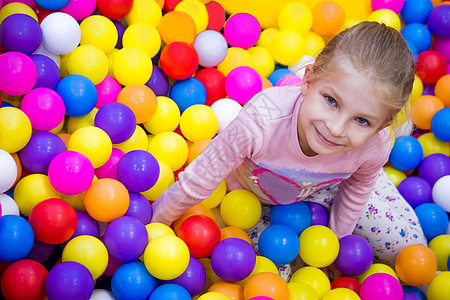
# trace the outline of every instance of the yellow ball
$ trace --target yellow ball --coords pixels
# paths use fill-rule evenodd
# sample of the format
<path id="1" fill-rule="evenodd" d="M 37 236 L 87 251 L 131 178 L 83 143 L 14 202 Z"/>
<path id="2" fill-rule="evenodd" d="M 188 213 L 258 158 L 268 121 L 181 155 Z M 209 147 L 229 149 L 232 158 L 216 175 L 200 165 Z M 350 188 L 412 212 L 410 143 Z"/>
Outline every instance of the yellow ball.
<path id="1" fill-rule="evenodd" d="M 15 107 L 2 107 L 0 110 L 0 148 L 10 153 L 16 152 L 22 149 L 27 144 L 31 137 L 32 132 L 32 128 L 31 123 L 27 115 L 21 110 Z"/>
<path id="2" fill-rule="evenodd" d="M 29 215 L 34 206 L 43 201 L 50 198 L 61 198 L 61 194 L 54 189 L 50 183 L 47 175 L 39 174 L 31 174 L 26 176 L 19 180 L 14 190 L 14 197 L 13 197 L 17 204 L 21 213 L 26 216 L 30 216 Z"/>
<path id="3" fill-rule="evenodd" d="M 206 274 L 206 278 L 205 289 L 209 288 L 212 284 L 216 282 L 221 281 L 221 278 L 218 277 L 213 270 L 211 264 L 211 259 L 209 258 L 199 258 L 198 260 L 202 265 L 204 269 Z"/>
<path id="4" fill-rule="evenodd" d="M 312 288 L 320 300 L 329 290 L 330 292 L 331 286 L 330 281 L 325 273 L 321 270 L 315 267 L 310 266 L 306 266 L 296 271 L 292 276 L 290 282 L 300 282 L 305 284 Z"/>
<path id="5" fill-rule="evenodd" d="M 186 161 L 188 156 L 188 147 L 186 142 L 182 136 L 174 132 L 163 132 L 154 136 L 154 137 L 149 144 L 148 149 L 149 152 L 154 155 L 157 160 L 165 163 L 174 171 L 175 171 L 182 167 Z"/>
<path id="6" fill-rule="evenodd" d="M 107 57 L 109 62 L 109 68 L 108 75 L 112 77 L 114 77 L 113 70 L 113 62 L 115 57 L 119 51 L 121 49 L 114 48 L 114 49 L 107 53 Z"/>
<path id="7" fill-rule="evenodd" d="M 80 23 L 81 37 L 80 41 L 80 45 L 92 45 L 96 46 L 106 54 L 116 47 L 115 46 L 118 40 L 118 33 L 116 28 L 114 24 L 111 20 L 104 16 L 100 15 L 91 15 L 86 18 Z"/>
<path id="8" fill-rule="evenodd" d="M 448 142 L 444 142 L 436 138 L 434 134 L 432 132 L 428 132 L 418 137 L 418 140 L 422 146 L 424 155 L 423 156 L 424 158 L 430 154 L 439 153 L 445 154 L 446 156 L 450 156 L 450 145 Z"/>
<path id="9" fill-rule="evenodd" d="M 328 227 L 321 225 L 314 225 L 305 229 L 300 236 L 300 249 L 299 254 L 303 261 L 304 261 L 309 265 L 320 268 L 328 266 L 335 260 L 339 252 L 339 240 L 333 231 Z"/>
<path id="10" fill-rule="evenodd" d="M 360 298 L 357 293 L 356 294 L 353 290 L 346 288 L 336 288 L 327 292 L 322 299 L 323 300 L 360 300 Z"/>
<path id="11" fill-rule="evenodd" d="M 84 197 L 86 192 L 85 191 L 81 193 L 74 195 L 68 195 L 62 194 L 60 198 L 70 204 L 73 208 L 77 210 L 81 210 L 86 211 L 86 209 L 84 203 Z"/>
<path id="12" fill-rule="evenodd" d="M 60 57 L 60 68 L 59 66 L 60 72 L 60 77 L 65 77 L 69 75 L 67 68 L 67 61 L 70 55 L 70 53 L 66 53 L 68 54 L 59 55 Z"/>
<path id="13" fill-rule="evenodd" d="M 154 186 L 148 190 L 141 193 L 150 201 L 154 201 L 168 188 L 174 183 L 174 175 L 172 169 L 165 163 L 161 161 L 158 161 L 159 167 L 160 167 L 160 171 L 158 179 Z"/>
<path id="14" fill-rule="evenodd" d="M 311 56 L 316 57 L 325 46 L 325 42 L 323 38 L 318 34 L 312 31 L 310 32 L 309 32 L 304 36 L 306 45 L 306 50 L 305 54 Z"/>
<path id="15" fill-rule="evenodd" d="M 92 45 L 81 45 L 72 51 L 67 61 L 67 70 L 69 74 L 79 74 L 87 77 L 96 85 L 103 81 L 108 74 L 109 68 L 109 63 L 108 59 L 106 55 L 101 49 L 96 46 Z"/>
<path id="16" fill-rule="evenodd" d="M 279 29 L 277 28 L 270 27 L 265 29 L 261 32 L 261 33 L 258 41 L 256 45 L 257 46 L 263 47 L 267 49 L 270 49 L 270 46 L 275 36 L 279 31 Z"/>
<path id="17" fill-rule="evenodd" d="M 213 110 L 209 106 L 200 104 L 196 104 L 189 107 L 182 113 L 180 120 L 180 129 L 182 133 L 186 138 L 192 142 L 195 142 L 201 140 L 212 139 L 217 132 L 218 128 L 218 120 L 216 115 Z"/>
<path id="18" fill-rule="evenodd" d="M 13 2 L 8 4 L 7 4 L 1 8 L 0 13 L 0 23 L 7 17 L 13 14 L 25 14 L 32 17 L 33 18 L 38 22 L 38 18 L 34 10 L 29 6 L 25 4 L 18 2 Z"/>
<path id="19" fill-rule="evenodd" d="M 145 225 L 148 235 L 148 241 L 149 243 L 158 237 L 166 235 L 175 236 L 175 232 L 168 226 L 162 223 L 150 223 L 146 225 Z"/>
<path id="20" fill-rule="evenodd" d="M 278 26 L 281 30 L 293 30 L 304 36 L 304 35 L 310 31 L 312 26 L 313 20 L 313 16 L 309 7 L 302 3 L 293 2 L 287 4 L 282 7 L 279 13 L 277 18 Z"/>
<path id="21" fill-rule="evenodd" d="M 94 126 L 95 117 L 99 109 L 94 107 L 94 109 L 86 115 L 81 117 L 69 117 L 67 123 L 67 131 L 68 133 L 72 133 L 81 128 L 89 126 Z"/>
<path id="22" fill-rule="evenodd" d="M 247 277 L 239 282 L 242 286 L 246 286 L 245 285 L 252 276 L 261 273 L 266 272 L 270 272 L 279 275 L 279 272 L 277 266 L 269 259 L 265 257 L 258 255 L 256 257 L 256 263 L 254 268 L 251 274 Z"/>
<path id="23" fill-rule="evenodd" d="M 450 254 L 450 235 L 446 234 L 445 234 L 434 237 L 429 243 L 428 246 L 435 254 L 437 258 L 438 264 L 438 270 L 441 271 L 448 271 L 447 264 L 448 259 Z"/>
<path id="24" fill-rule="evenodd" d="M 115 55 L 113 61 L 113 74 L 115 79 L 120 83 L 125 86 L 135 84 L 144 84 L 150 79 L 152 72 L 152 62 L 150 56 L 142 48 L 131 46 L 120 49 Z"/>
<path id="25" fill-rule="evenodd" d="M 133 134 L 128 140 L 119 144 L 113 144 L 114 148 L 117 148 L 127 153 L 133 150 L 145 150 L 145 152 L 148 148 L 148 138 L 144 130 L 140 126 L 136 126 L 135 132 Z"/>
<path id="26" fill-rule="evenodd" d="M 292 282 L 292 281 L 288 283 L 289 295 L 290 299 L 297 300 L 319 300 L 319 299 L 315 292 L 313 288 L 307 284 L 302 282 Z"/>
<path id="27" fill-rule="evenodd" d="M 159 279 L 164 280 L 171 280 L 181 275 L 186 269 L 189 263 L 190 257 L 189 250 L 183 240 L 175 236 L 167 235 L 163 235 L 152 240 L 148 245 L 144 253 L 144 263 L 150 274 Z"/>
<path id="28" fill-rule="evenodd" d="M 393 28 L 398 31 L 400 31 L 401 27 L 401 23 L 400 18 L 396 13 L 391 10 L 387 9 L 378 9 L 370 14 L 368 18 L 368 21 L 373 21 L 384 24 Z"/>
<path id="29" fill-rule="evenodd" d="M 242 189 L 238 189 L 232 191 L 225 195 L 222 201 L 220 208 L 220 213 L 223 220 L 228 226 L 232 226 L 240 228 L 246 230 L 254 226 L 260 219 L 262 210 L 260 201 L 255 194 L 249 191 Z"/>
<path id="30" fill-rule="evenodd" d="M 63 118 L 59 125 L 54 128 L 51 130 L 48 131 L 55 134 L 59 134 L 62 130 L 65 124 L 65 118 Z"/>
<path id="31" fill-rule="evenodd" d="M 86 126 L 88 127 L 83 127 L 73 132 L 69 139 L 67 146 L 67 150 L 77 151 L 85 155 L 93 164 L 94 168 L 98 168 L 107 162 L 111 155 L 112 151 L 112 144 L 110 139 L 107 133 L 101 129 L 97 127 L 91 126 Z"/>
<path id="32" fill-rule="evenodd" d="M 237 47 L 230 47 L 225 58 L 217 67 L 226 77 L 230 71 L 237 67 L 244 66 L 254 67 L 252 58 L 250 54 L 247 50 Z"/>
<path id="33" fill-rule="evenodd" d="M 299 34 L 295 31 L 291 30 L 280 30 L 275 36 L 270 46 L 270 51 L 273 57 L 278 63 L 289 66 L 294 64 L 298 62 L 304 55 L 306 51 L 306 43 L 304 38 Z"/>
<path id="34" fill-rule="evenodd" d="M 428 285 L 426 295 L 428 300 L 446 300 L 449 298 L 450 292 L 450 272 L 448 271 L 443 271 L 445 272 L 438 273 L 431 281 Z"/>
<path id="35" fill-rule="evenodd" d="M 231 298 L 226 295 L 222 293 L 216 292 L 208 292 L 204 294 L 202 294 L 199 298 L 198 296 L 197 300 L 231 300 Z"/>
<path id="36" fill-rule="evenodd" d="M 275 62 L 272 56 L 267 48 L 256 46 L 248 49 L 247 50 L 250 55 L 251 55 L 254 68 L 261 76 L 267 78 L 274 70 L 275 66 Z"/>
<path id="37" fill-rule="evenodd" d="M 181 11 L 186 13 L 191 16 L 194 21 L 196 28 L 196 33 L 198 34 L 206 29 L 209 21 L 209 16 L 205 4 L 197 0 L 185 0 L 178 3 L 174 9 L 174 11 Z"/>
<path id="38" fill-rule="evenodd" d="M 135 23 L 127 27 L 123 35 L 122 39 L 123 47 L 135 46 L 143 49 L 151 58 L 155 56 L 159 51 L 161 47 L 161 38 L 159 33 L 155 27 L 147 23 L 142 22 L 138 23 Z"/>
<path id="39" fill-rule="evenodd" d="M 389 266 L 385 264 L 379 263 L 373 263 L 366 272 L 359 276 L 358 280 L 362 283 L 363 283 L 365 279 L 369 276 L 373 274 L 380 273 L 385 273 L 394 276 L 398 281 L 399 279 L 394 269 Z"/>
<path id="40" fill-rule="evenodd" d="M 124 19 L 127 25 L 129 26 L 135 23 L 145 22 L 157 28 L 158 25 L 162 17 L 162 13 L 161 9 L 156 1 L 140 0 L 134 0 L 132 8 L 128 15 L 126 15 Z"/>
<path id="41" fill-rule="evenodd" d="M 409 98 L 409 102 L 411 103 L 415 101 L 418 97 L 422 96 L 423 92 L 423 84 L 420 78 L 416 75 L 415 74 L 412 91 Z"/>
<path id="42" fill-rule="evenodd" d="M 180 119 L 180 111 L 178 105 L 171 99 L 167 97 L 163 96 L 157 96 L 157 104 L 155 112 L 149 121 L 142 123 L 147 131 L 154 135 L 162 132 L 169 131 L 174 131 L 177 127 L 179 123 Z"/>
<path id="43" fill-rule="evenodd" d="M 62 255 L 62 262 L 69 261 L 74 261 L 79 263 L 83 265 L 88 268 L 92 275 L 94 280 L 101 276 L 104 272 L 108 264 L 108 252 L 105 245 L 97 238 L 93 236 L 87 235 L 82 235 L 74 238 L 70 240 L 64 248 Z"/>
<path id="44" fill-rule="evenodd" d="M 213 192 L 210 197 L 206 198 L 200 203 L 211 209 L 217 207 L 225 196 L 227 191 L 227 186 L 225 181 L 223 180 L 219 185 Z"/>
<path id="45" fill-rule="evenodd" d="M 395 186 L 398 186 L 402 180 L 403 180 L 407 177 L 405 173 L 404 172 L 397 169 L 392 166 L 385 166 L 384 168 L 388 176 Z"/>

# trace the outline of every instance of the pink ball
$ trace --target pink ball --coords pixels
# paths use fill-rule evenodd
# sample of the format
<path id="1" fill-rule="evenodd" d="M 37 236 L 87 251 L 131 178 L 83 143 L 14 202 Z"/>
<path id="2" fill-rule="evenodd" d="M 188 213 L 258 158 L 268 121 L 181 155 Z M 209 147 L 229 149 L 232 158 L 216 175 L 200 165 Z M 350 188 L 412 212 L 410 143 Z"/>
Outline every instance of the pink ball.
<path id="1" fill-rule="evenodd" d="M 113 147 L 111 155 L 107 162 L 103 165 L 95 170 L 95 175 L 99 178 L 97 179 L 106 178 L 111 178 L 117 180 L 118 180 L 117 171 L 117 166 L 120 160 L 125 154 L 125 152 L 119 149 Z"/>
<path id="2" fill-rule="evenodd" d="M 92 163 L 87 157 L 80 153 L 75 151 L 65 151 L 54 157 L 49 166 L 48 173 L 49 180 L 52 186 L 60 193 L 68 195 L 75 195 L 84 192 L 91 184 L 94 178 L 94 169 Z"/>
<path id="3" fill-rule="evenodd" d="M 59 125 L 63 119 L 65 114 L 65 108 L 63 100 L 58 93 L 51 89 L 43 87 L 39 87 L 32 90 L 25 95 L 21 101 L 20 108 L 29 118 L 33 129 L 40 131 L 47 131 L 53 129 Z"/>
<path id="4" fill-rule="evenodd" d="M 445 58 L 448 64 L 449 62 L 450 64 L 450 39 L 444 39 L 436 38 L 433 45 L 433 50 L 434 50 L 442 54 Z"/>
<path id="5" fill-rule="evenodd" d="M 302 82 L 302 78 L 299 77 L 295 75 L 287 75 L 279 80 L 276 84 L 275 86 L 300 86 Z"/>
<path id="6" fill-rule="evenodd" d="M 371 4 L 372 8 L 373 11 L 381 9 L 387 9 L 391 10 L 397 14 L 399 14 L 402 9 L 404 5 L 405 0 L 371 0 Z"/>
<path id="7" fill-rule="evenodd" d="M 360 294 L 361 300 L 377 300 L 381 299 L 386 300 L 394 300 L 403 299 L 403 291 L 400 282 L 396 278 L 389 274 L 385 273 L 375 273 L 366 278 L 362 284 L 360 290 Z"/>
<path id="8" fill-rule="evenodd" d="M 261 27 L 258 20 L 252 15 L 247 13 L 237 13 L 228 18 L 224 28 L 224 35 L 226 40 L 231 46 L 236 47 L 240 47 L 244 49 L 247 49 L 255 45 L 259 38 L 261 33 Z"/>
<path id="9" fill-rule="evenodd" d="M 25 94 L 33 88 L 37 80 L 37 69 L 31 58 L 24 54 L 19 52 L 12 51 L 0 55 L 0 91 L 8 95 L 16 96 Z"/>
<path id="10" fill-rule="evenodd" d="M 236 101 L 241 104 L 245 104 L 256 94 L 261 91 L 263 86 L 262 79 L 258 72 L 252 68 L 247 66 L 242 66 L 236 68 L 229 72 L 225 80 L 225 88 L 227 93 L 230 98 Z"/>
<path id="11" fill-rule="evenodd" d="M 82 20 L 87 17 L 91 15 L 94 11 L 96 6 L 96 1 L 94 0 L 70 0 L 68 4 L 64 7 L 59 10 L 70 15 L 75 19 L 78 20 Z"/>
<path id="12" fill-rule="evenodd" d="M 36 6 L 36 2 L 33 0 L 6 0 L 2 1 L 4 6 L 5 5 L 15 2 L 17 2 L 22 3 L 32 8 L 34 8 Z"/>
<path id="13" fill-rule="evenodd" d="M 97 102 L 95 107 L 99 109 L 106 104 L 116 102 L 118 94 L 119 94 L 122 89 L 121 85 L 119 84 L 117 80 L 112 77 L 108 75 L 107 75 L 103 81 L 96 85 L 97 95 Z"/>

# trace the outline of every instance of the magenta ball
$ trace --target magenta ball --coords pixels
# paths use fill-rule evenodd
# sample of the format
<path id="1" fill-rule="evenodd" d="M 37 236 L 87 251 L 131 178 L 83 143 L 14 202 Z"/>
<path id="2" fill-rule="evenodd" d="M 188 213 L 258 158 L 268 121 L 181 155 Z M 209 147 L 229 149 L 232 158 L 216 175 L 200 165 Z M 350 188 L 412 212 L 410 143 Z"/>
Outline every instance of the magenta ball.
<path id="1" fill-rule="evenodd" d="M 238 13 L 229 17 L 224 27 L 224 35 L 226 40 L 231 46 L 240 48 L 247 49 L 255 45 L 259 38 L 261 33 L 261 27 L 258 20 L 252 15 L 248 13 Z"/>
<path id="2" fill-rule="evenodd" d="M 98 168 L 95 169 L 95 175 L 99 178 L 97 179 L 106 178 L 111 178 L 117 180 L 118 180 L 117 173 L 117 166 L 120 160 L 125 154 L 123 150 L 115 148 L 113 148 L 110 156 L 107 162 L 103 165 Z"/>
<path id="3" fill-rule="evenodd" d="M 275 299 L 265 296 L 257 296 L 255 297 L 249 299 L 251 300 L 273 300 Z"/>
<path id="4" fill-rule="evenodd" d="M 70 195 L 75 195 L 84 192 L 91 184 L 94 178 L 94 169 L 90 160 L 84 155 L 75 151 L 66 151 L 57 155 L 50 163 L 48 173 L 49 180 L 52 186 L 58 191 L 63 194 Z"/>
<path id="5" fill-rule="evenodd" d="M 143 195 L 139 193 L 129 192 L 130 199 L 130 203 L 127 211 L 124 216 L 129 216 L 137 218 L 140 221 L 144 224 L 149 224 L 152 216 L 152 208 L 148 199 Z"/>
<path id="6" fill-rule="evenodd" d="M 350 276 L 357 276 L 362 274 L 367 271 L 372 264 L 374 257 L 373 251 L 370 245 L 367 240 L 360 236 L 356 235 L 349 235 L 342 237 L 339 241 L 339 252 L 337 257 L 334 263 L 337 269 L 345 275 Z"/>
<path id="7" fill-rule="evenodd" d="M 94 125 L 99 128 L 103 130 L 107 133 L 111 140 L 112 144 L 118 144 L 124 142 L 130 138 L 136 130 L 136 118 L 134 112 L 126 105 L 122 103 L 114 102 L 115 103 L 110 103 L 103 106 L 99 109 L 95 116 Z"/>
<path id="8" fill-rule="evenodd" d="M 0 91 L 8 95 L 16 96 L 25 94 L 33 88 L 37 80 L 37 69 L 30 57 L 22 53 L 12 51 L 0 55 Z"/>
<path id="9" fill-rule="evenodd" d="M 366 278 L 362 284 L 360 290 L 360 296 L 362 300 L 398 300 L 403 298 L 403 292 L 402 287 L 400 283 L 396 278 L 389 274 L 385 273 L 375 273 Z"/>
<path id="10" fill-rule="evenodd" d="M 225 80 L 225 88 L 227 93 L 230 98 L 237 101 L 238 103 L 243 104 L 247 103 L 254 95 L 261 91 L 263 86 L 262 79 L 258 72 L 254 69 L 250 67 L 246 66 L 242 66 L 236 68 L 229 72 Z"/>
<path id="11" fill-rule="evenodd" d="M 84 19 L 89 16 L 94 12 L 96 5 L 96 1 L 94 0 L 70 0 L 68 4 L 59 10 L 72 16 L 75 20 L 79 21 Z"/>
<path id="12" fill-rule="evenodd" d="M 120 160 L 117 167 L 117 175 L 120 182 L 131 192 L 143 192 L 149 190 L 158 180 L 160 170 L 159 165 L 155 157 L 149 152 L 142 150 L 134 150 L 125 154 Z"/>
<path id="13" fill-rule="evenodd" d="M 444 39 L 436 38 L 433 45 L 433 50 L 434 50 L 442 54 L 445 58 L 448 64 L 450 63 L 450 39 Z"/>
<path id="14" fill-rule="evenodd" d="M 405 0 L 371 0 L 371 6 L 373 11 L 375 11 L 381 9 L 387 9 L 391 10 L 397 14 L 399 14 L 403 7 L 405 2 Z"/>
<path id="15" fill-rule="evenodd" d="M 106 104 L 116 102 L 118 94 L 119 94 L 122 89 L 121 85 L 120 85 L 116 79 L 108 75 L 103 79 L 104 80 L 95 86 L 97 91 L 97 102 L 95 107 L 99 109 Z"/>
<path id="16" fill-rule="evenodd" d="M 23 98 L 20 105 L 20 108 L 29 118 L 33 129 L 40 131 L 48 131 L 53 129 L 61 123 L 65 114 L 65 106 L 61 97 L 52 89 L 43 87 L 39 88 L 36 88 L 27 93 Z"/>

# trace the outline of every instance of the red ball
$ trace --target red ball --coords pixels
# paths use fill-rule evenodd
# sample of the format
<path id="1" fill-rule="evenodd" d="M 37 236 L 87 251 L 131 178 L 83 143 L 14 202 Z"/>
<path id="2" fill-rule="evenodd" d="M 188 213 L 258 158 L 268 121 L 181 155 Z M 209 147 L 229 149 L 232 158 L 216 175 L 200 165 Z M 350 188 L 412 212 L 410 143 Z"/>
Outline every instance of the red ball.
<path id="1" fill-rule="evenodd" d="M 188 217 L 181 225 L 177 233 L 178 237 L 182 239 L 186 244 L 192 257 L 199 258 L 210 256 L 215 246 L 220 242 L 221 234 L 219 226 L 211 218 L 200 215 L 193 215 L 195 216 Z"/>
<path id="2" fill-rule="evenodd" d="M 419 54 L 416 64 L 416 69 L 415 71 L 418 77 L 422 80 L 423 84 L 435 84 L 440 78 L 446 74 L 447 70 L 447 63 L 445 57 L 439 52 L 431 50 L 427 50 Z"/>
<path id="3" fill-rule="evenodd" d="M 212 105 L 215 101 L 226 97 L 225 81 L 226 77 L 221 71 L 215 68 L 209 68 L 211 67 L 200 70 L 193 76 L 204 84 L 207 94 L 206 105 Z"/>
<path id="4" fill-rule="evenodd" d="M 56 198 L 51 198 L 38 203 L 31 211 L 29 217 L 29 222 L 34 232 L 36 238 L 40 241 L 49 244 L 59 244 L 68 240 L 74 233 L 77 226 L 77 216 L 73 207 L 63 200 Z"/>
<path id="5" fill-rule="evenodd" d="M 192 45 L 188 43 L 184 42 L 177 41 L 167 44 L 162 51 L 160 57 L 160 61 L 161 67 L 165 74 L 170 77 L 177 80 L 183 80 L 188 78 L 192 76 L 196 71 L 198 67 L 199 63 L 199 59 L 196 51 Z"/>
<path id="6" fill-rule="evenodd" d="M 222 6 L 218 3 L 214 1 L 211 1 L 205 5 L 208 13 L 209 19 L 207 27 L 208 30 L 212 30 L 219 31 L 223 28 L 226 18 L 226 14 L 225 11 Z"/>
<path id="7" fill-rule="evenodd" d="M 25 299 L 32 300 L 40 300 L 45 298 L 45 281 L 48 274 L 47 270 L 43 265 L 36 261 L 28 259 L 24 259 L 15 262 L 8 266 L 1 278 L 1 290 L 5 298 L 9 300 L 21 300 Z"/>
<path id="8" fill-rule="evenodd" d="M 132 0 L 96 0 L 96 7 L 100 12 L 102 15 L 108 18 L 113 19 L 120 19 L 126 16 L 131 10 L 133 6 L 134 1 Z"/>
<path id="9" fill-rule="evenodd" d="M 163 12 L 164 14 L 174 10 L 174 9 L 178 4 L 178 3 L 182 1 L 183 0 L 166 0 L 164 1 Z"/>
<path id="10" fill-rule="evenodd" d="M 342 277 L 335 280 L 331 283 L 331 289 L 340 288 L 347 288 L 352 290 L 359 295 L 361 284 L 358 280 L 352 277 Z"/>

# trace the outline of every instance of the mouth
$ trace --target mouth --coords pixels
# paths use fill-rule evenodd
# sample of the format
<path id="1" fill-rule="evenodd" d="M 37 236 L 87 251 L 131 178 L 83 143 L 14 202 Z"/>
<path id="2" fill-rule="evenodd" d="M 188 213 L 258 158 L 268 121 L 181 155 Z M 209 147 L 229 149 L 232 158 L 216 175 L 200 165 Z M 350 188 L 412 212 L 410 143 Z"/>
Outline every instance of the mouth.
<path id="1" fill-rule="evenodd" d="M 320 132 L 316 127 L 316 133 L 319 139 L 320 140 L 325 144 L 329 146 L 336 147 L 336 146 L 340 146 L 340 144 L 334 142 L 328 139 L 323 135 Z"/>

